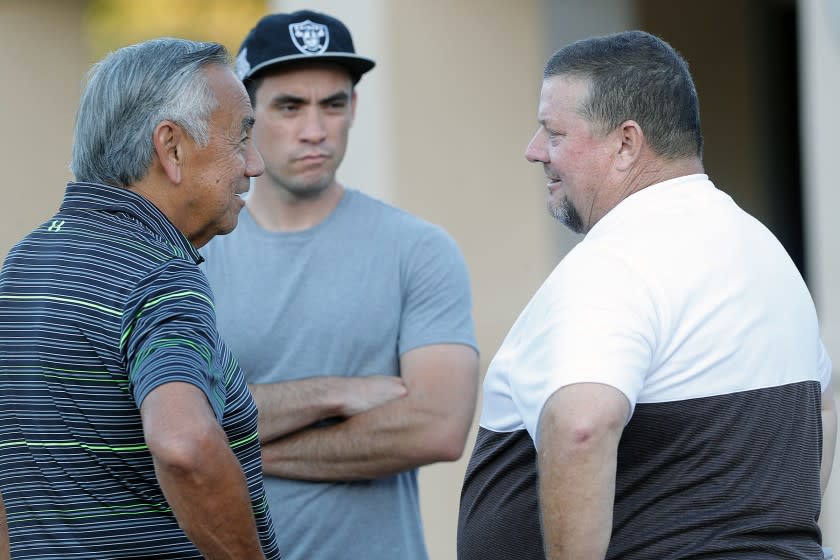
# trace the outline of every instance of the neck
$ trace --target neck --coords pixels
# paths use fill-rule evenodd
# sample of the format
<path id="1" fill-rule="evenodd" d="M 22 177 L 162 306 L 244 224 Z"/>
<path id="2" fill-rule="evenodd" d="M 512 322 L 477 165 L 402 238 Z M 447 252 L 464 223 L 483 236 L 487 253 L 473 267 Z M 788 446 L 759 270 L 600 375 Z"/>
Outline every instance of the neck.
<path id="1" fill-rule="evenodd" d="M 194 247 L 199 248 L 208 242 L 209 238 L 202 237 L 200 233 L 194 230 L 191 220 L 192 212 L 179 203 L 179 198 L 171 196 L 175 191 L 168 182 L 164 180 L 157 168 L 152 167 L 144 178 L 134 184 L 128 185 L 126 189 L 145 198 L 163 213 L 167 218 L 190 242 Z"/>
<path id="2" fill-rule="evenodd" d="M 625 178 L 623 188 L 619 190 L 620 194 L 619 201 L 636 192 L 655 184 L 679 177 L 688 175 L 705 173 L 700 158 L 684 158 L 672 160 L 656 157 L 649 157 L 639 163 Z"/>
<path id="3" fill-rule="evenodd" d="M 654 159 L 649 165 L 642 169 L 639 177 L 644 188 L 668 180 L 688 175 L 705 173 L 702 162 L 699 158 L 692 157 L 675 160 L 666 160 Z"/>
<path id="4" fill-rule="evenodd" d="M 324 190 L 312 197 L 301 197 L 272 185 L 263 176 L 256 179 L 246 202 L 247 209 L 258 225 L 267 231 L 276 232 L 291 232 L 309 229 L 323 222 L 338 205 L 344 193 L 343 186 L 334 181 Z"/>
<path id="5" fill-rule="evenodd" d="M 594 201 L 589 213 L 588 226 L 584 231 L 587 232 L 607 213 L 622 201 L 631 195 L 648 187 L 661 182 L 683 176 L 704 173 L 702 163 L 699 158 L 684 158 L 676 160 L 669 160 L 648 154 L 629 169 L 622 172 L 620 179 L 612 183 L 613 187 L 605 190 L 603 195 L 599 200 Z"/>

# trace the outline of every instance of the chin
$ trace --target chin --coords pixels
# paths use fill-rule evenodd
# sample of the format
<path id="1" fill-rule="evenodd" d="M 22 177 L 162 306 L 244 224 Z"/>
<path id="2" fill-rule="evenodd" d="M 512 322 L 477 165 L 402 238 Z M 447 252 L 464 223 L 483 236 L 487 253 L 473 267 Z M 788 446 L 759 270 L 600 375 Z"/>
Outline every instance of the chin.
<path id="1" fill-rule="evenodd" d="M 332 183 L 328 182 L 326 184 L 320 183 L 306 185 L 288 189 L 291 194 L 300 199 L 310 199 L 319 197 Z"/>
<path id="2" fill-rule="evenodd" d="M 231 233 L 235 229 L 238 224 L 238 212 L 233 215 L 231 219 L 224 223 L 218 230 L 217 235 L 225 235 Z"/>

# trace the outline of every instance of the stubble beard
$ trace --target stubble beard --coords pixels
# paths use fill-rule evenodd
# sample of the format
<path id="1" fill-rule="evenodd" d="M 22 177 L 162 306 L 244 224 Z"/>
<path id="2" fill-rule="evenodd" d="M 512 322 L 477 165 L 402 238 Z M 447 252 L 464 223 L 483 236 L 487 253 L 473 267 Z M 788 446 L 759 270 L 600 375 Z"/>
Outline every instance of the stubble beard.
<path id="1" fill-rule="evenodd" d="M 549 201 L 548 205 L 551 215 L 561 223 L 575 233 L 580 234 L 584 233 L 584 224 L 580 214 L 570 201 L 568 197 L 564 196 L 557 205 Z"/>

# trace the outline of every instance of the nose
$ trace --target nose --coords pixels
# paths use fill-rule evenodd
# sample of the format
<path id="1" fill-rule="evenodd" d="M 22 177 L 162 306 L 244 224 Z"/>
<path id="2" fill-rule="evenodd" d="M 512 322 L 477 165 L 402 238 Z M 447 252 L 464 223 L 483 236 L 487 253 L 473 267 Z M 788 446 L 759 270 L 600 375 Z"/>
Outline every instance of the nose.
<path id="1" fill-rule="evenodd" d="M 246 154 L 246 162 L 245 175 L 249 177 L 256 177 L 262 175 L 265 169 L 263 158 L 257 149 L 255 144 L 252 140 L 248 145 L 248 150 Z"/>
<path id="2" fill-rule="evenodd" d="M 528 161 L 534 163 L 548 163 L 548 155 L 546 147 L 546 136 L 543 132 L 543 128 L 541 126 L 535 133 L 526 148 L 525 156 Z"/>
<path id="3" fill-rule="evenodd" d="M 326 129 L 324 125 L 324 119 L 321 111 L 314 107 L 308 111 L 304 118 L 303 127 L 301 131 L 301 139 L 306 142 L 314 144 L 318 144 L 324 141 L 326 137 Z"/>

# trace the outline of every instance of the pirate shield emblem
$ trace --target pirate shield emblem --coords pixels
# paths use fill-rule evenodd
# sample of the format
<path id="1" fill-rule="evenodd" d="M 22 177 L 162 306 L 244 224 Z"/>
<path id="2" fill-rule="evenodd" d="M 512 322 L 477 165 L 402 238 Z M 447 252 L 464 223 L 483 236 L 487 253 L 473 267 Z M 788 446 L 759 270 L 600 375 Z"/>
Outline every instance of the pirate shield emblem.
<path id="1" fill-rule="evenodd" d="M 300 23 L 294 23 L 289 25 L 289 31 L 294 45 L 303 53 L 309 55 L 317 55 L 322 53 L 327 49 L 329 42 L 329 29 L 324 25 L 307 20 Z"/>

